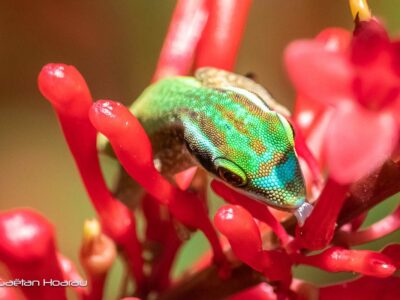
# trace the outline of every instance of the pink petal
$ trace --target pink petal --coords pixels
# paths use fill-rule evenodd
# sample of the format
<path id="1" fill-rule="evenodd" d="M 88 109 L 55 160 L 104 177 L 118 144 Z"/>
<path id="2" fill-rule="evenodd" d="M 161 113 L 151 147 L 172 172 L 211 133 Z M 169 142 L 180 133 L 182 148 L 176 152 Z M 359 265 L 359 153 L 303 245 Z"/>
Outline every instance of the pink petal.
<path id="1" fill-rule="evenodd" d="M 312 101 L 301 94 L 297 96 L 294 115 L 294 119 L 301 129 L 305 137 L 307 137 L 309 133 L 315 125 L 319 122 L 319 118 L 324 112 L 328 108 L 324 104 L 320 102 Z M 347 50 L 350 43 L 351 35 L 349 31 L 339 28 L 327 28 L 319 33 L 314 40 L 324 45 L 325 50 L 332 52 L 339 52 L 343 53 Z"/>
<path id="2" fill-rule="evenodd" d="M 343 52 L 347 49 L 350 44 L 351 38 L 351 33 L 348 31 L 344 29 L 340 28 L 327 28 L 319 33 L 316 37 L 315 39 L 320 42 L 322 42 L 325 44 L 325 48 L 328 50 L 336 52 Z"/>
<path id="3" fill-rule="evenodd" d="M 351 48 L 351 60 L 357 71 L 353 85 L 354 92 L 359 103 L 372 110 L 377 110 L 394 103 L 400 94 L 399 51 L 399 47 L 398 42 L 391 42 L 385 29 L 380 23 L 375 20 L 358 23 L 353 38 Z"/>
<path id="4" fill-rule="evenodd" d="M 353 76 L 353 71 L 345 55 L 337 52 L 327 50 L 325 44 L 317 41 L 308 41 L 304 40 L 294 42 L 289 45 L 285 52 L 285 62 L 289 76 L 299 94 L 311 100 L 323 102 L 329 104 L 333 104 L 344 99 L 350 99 L 352 95 L 351 85 Z"/>
<path id="5" fill-rule="evenodd" d="M 304 136 L 307 137 L 313 129 L 313 128 L 319 124 L 320 118 L 324 113 L 327 107 L 327 106 L 320 102 L 310 100 L 300 95 L 296 99 L 294 112 L 293 117 L 296 123 L 300 128 Z"/>
<path id="6" fill-rule="evenodd" d="M 368 174 L 380 166 L 390 155 L 394 149 L 398 136 L 398 132 L 397 125 L 392 115 L 388 113 L 375 113 L 366 110 L 354 103 L 345 101 L 341 103 L 331 120 L 326 136 L 325 151 L 328 167 L 333 178 L 339 182 L 344 184 L 353 182 Z"/>

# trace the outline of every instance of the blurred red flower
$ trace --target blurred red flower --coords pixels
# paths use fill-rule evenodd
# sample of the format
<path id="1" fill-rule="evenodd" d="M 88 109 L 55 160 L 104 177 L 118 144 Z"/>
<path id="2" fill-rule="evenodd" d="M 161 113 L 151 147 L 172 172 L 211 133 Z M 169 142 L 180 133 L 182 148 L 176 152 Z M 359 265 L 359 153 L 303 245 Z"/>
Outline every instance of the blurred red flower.
<path id="1" fill-rule="evenodd" d="M 322 133 L 318 135 L 322 149 L 322 155 L 326 162 L 331 176 L 340 183 L 351 183 L 365 176 L 380 166 L 391 155 L 397 144 L 399 135 L 400 75 L 400 62 L 399 42 L 390 40 L 386 31 L 376 19 L 356 22 L 356 27 L 351 40 L 349 32 L 339 29 L 331 29 L 323 32 L 313 40 L 302 40 L 291 43 L 285 51 L 285 60 L 288 73 L 302 101 L 308 101 L 308 109 L 306 104 L 298 104 L 295 119 L 307 130 L 323 112 L 331 111 L 328 123 Z M 304 107 L 304 111 L 299 107 Z"/>

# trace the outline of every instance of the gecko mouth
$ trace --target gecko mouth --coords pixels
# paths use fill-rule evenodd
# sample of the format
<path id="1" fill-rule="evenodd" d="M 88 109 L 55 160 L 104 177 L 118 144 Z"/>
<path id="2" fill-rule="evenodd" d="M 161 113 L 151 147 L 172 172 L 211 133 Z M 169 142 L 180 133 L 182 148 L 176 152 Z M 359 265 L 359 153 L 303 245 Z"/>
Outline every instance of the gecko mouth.
<path id="1" fill-rule="evenodd" d="M 286 211 L 291 213 L 295 216 L 300 227 L 302 227 L 307 219 L 311 214 L 313 210 L 313 205 L 307 202 L 305 198 L 302 198 L 301 204 L 297 206 L 284 206 L 278 205 L 270 200 L 264 196 L 260 194 L 255 194 L 240 188 L 234 187 L 236 186 L 228 185 L 236 191 L 252 199 L 253 200 L 274 208 L 280 210 Z M 226 184 L 229 184 L 219 178 L 216 178 L 220 181 Z"/>

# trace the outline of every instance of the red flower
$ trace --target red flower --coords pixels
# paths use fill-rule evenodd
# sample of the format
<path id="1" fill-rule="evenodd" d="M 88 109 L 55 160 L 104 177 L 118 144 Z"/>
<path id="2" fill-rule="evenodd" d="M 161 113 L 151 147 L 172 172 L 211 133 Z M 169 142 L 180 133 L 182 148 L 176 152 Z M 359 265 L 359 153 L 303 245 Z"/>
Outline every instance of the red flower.
<path id="1" fill-rule="evenodd" d="M 28 299 L 41 299 L 45 300 L 58 299 L 66 299 L 65 291 L 65 287 L 53 288 L 50 286 L 44 286 L 41 284 L 42 280 L 64 280 L 62 271 L 59 265 L 57 256 L 53 226 L 41 215 L 34 211 L 23 209 L 0 213 L 0 260 L 4 262 L 10 272 L 13 279 L 37 280 L 40 285 L 30 286 L 22 286 L 21 289 L 24 295 Z"/>
<path id="2" fill-rule="evenodd" d="M 339 30 L 326 31 L 313 40 L 294 41 L 286 50 L 285 59 L 289 75 L 298 92 L 302 97 L 319 103 L 313 113 L 320 115 L 322 105 L 323 111 L 330 107 L 334 109 L 322 140 L 324 156 L 331 176 L 340 183 L 351 183 L 366 175 L 381 165 L 392 153 L 397 144 L 399 133 L 399 118 L 398 109 L 400 101 L 400 55 L 398 51 L 398 43 L 390 40 L 384 28 L 375 20 L 358 22 L 351 41 L 345 31 Z M 301 111 L 297 110 L 297 118 L 301 121 Z M 315 119 L 315 115 L 311 114 L 309 120 Z"/>
<path id="3" fill-rule="evenodd" d="M 279 222 L 267 206 L 253 200 L 217 181 L 211 183 L 213 190 L 231 204 L 220 208 L 214 218 L 216 227 L 225 238 L 219 238 L 208 216 L 206 196 L 186 191 L 198 169 L 192 167 L 175 176 L 176 187 L 158 173 L 154 166 L 150 140 L 142 126 L 126 107 L 116 101 L 102 100 L 92 103 L 90 92 L 82 76 L 74 67 L 61 64 L 46 64 L 39 76 L 39 87 L 42 93 L 53 105 L 89 196 L 107 236 L 103 235 L 97 222 L 87 224 L 80 255 L 81 263 L 89 281 L 89 288 L 74 287 L 78 298 L 85 300 L 102 298 L 105 280 L 116 254 L 115 243 L 126 259 L 127 269 L 136 281 L 135 296 L 186 299 L 193 296 L 189 291 L 197 285 L 203 299 L 214 292 L 219 300 L 240 289 L 229 285 L 230 280 L 236 285 L 252 283 L 254 287 L 241 292 L 229 299 L 260 299 L 315 298 L 319 293 L 320 299 L 342 298 L 376 299 L 379 295 L 396 298 L 400 294 L 398 278 L 392 275 L 400 266 L 400 244 L 389 245 L 380 252 L 344 248 L 374 240 L 399 228 L 399 208 L 390 215 L 366 229 L 359 230 L 366 214 L 353 214 L 349 224 L 335 230 L 342 207 L 349 199 L 350 183 L 369 173 L 390 156 L 397 142 L 400 119 L 396 112 L 400 107 L 400 69 L 399 44 L 391 41 L 377 21 L 358 22 L 352 41 L 348 32 L 338 29 L 324 30 L 315 40 L 295 42 L 287 49 L 286 56 L 289 73 L 299 93 L 293 125 L 302 129 L 296 136 L 296 149 L 300 157 L 308 161 L 313 174 L 315 186 L 319 186 L 319 168 L 324 166 L 322 158 L 326 159 L 330 173 L 312 214 L 303 226 L 295 231 L 290 218 Z M 152 80 L 171 75 L 187 75 L 194 67 L 211 66 L 229 70 L 233 68 L 251 0 L 179 0 Z M 31 211 L 19 210 L 0 214 L 0 259 L 9 269 L 11 277 L 81 280 L 81 276 L 69 259 L 57 253 L 52 226 L 41 216 Z M 129 175 L 147 191 L 139 205 L 146 221 L 145 234 L 137 235 L 134 212 L 116 199 L 105 184 L 97 155 L 96 136 L 99 131 L 109 139 L 119 161 Z M 195 229 L 201 230 L 210 242 L 217 268 L 213 266 L 205 270 L 191 269 L 196 273 L 192 279 L 171 284 L 171 267 L 183 242 L 177 228 L 184 232 Z M 355 272 L 363 276 L 354 281 L 321 288 L 296 279 L 292 280 L 292 267 L 297 264 L 309 265 L 331 272 Z M 65 299 L 65 288 L 53 289 L 21 289 L 27 299 Z M 221 246 L 229 243 L 235 256 L 231 275 Z M 400 189 L 393 184 L 376 196 L 381 200 L 365 204 L 370 207 Z M 303 134 L 319 159 L 320 166 L 314 160 L 302 138 Z M 6 290 L 10 299 L 15 299 L 14 290 Z M 375 188 L 376 179 L 371 186 L 361 185 L 364 190 Z M 306 251 L 323 248 L 317 255 Z M 257 271 L 266 278 L 260 283 L 260 276 L 253 276 Z M 185 292 L 190 296 L 179 295 L 179 286 Z M 202 263 L 211 261 L 209 254 Z M 6 292 L 0 287 L 0 297 Z"/>
<path id="4" fill-rule="evenodd" d="M 268 280 L 280 282 L 278 288 L 288 289 L 292 278 L 291 269 L 292 263 L 286 251 L 280 249 L 274 250 L 263 250 L 262 241 L 259 229 L 255 221 L 250 213 L 240 206 L 227 205 L 220 208 L 215 216 L 215 222 L 216 226 L 221 233 L 227 237 L 234 252 L 238 258 L 256 270 L 263 273 Z"/>

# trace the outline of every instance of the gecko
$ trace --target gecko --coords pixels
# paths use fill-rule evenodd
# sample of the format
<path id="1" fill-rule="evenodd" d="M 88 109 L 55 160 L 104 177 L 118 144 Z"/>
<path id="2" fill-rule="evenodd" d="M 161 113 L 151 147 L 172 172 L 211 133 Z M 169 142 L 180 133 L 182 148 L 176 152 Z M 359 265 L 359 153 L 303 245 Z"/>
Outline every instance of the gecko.
<path id="1" fill-rule="evenodd" d="M 140 122 L 150 139 L 153 149 L 155 167 L 165 178 L 172 179 L 173 175 L 193 166 L 199 166 L 212 176 L 253 199 L 278 209 L 293 212 L 301 226 L 314 208 L 306 200 L 306 191 L 305 184 L 294 144 L 294 130 L 285 117 L 289 114 L 288 110 L 273 99 L 266 89 L 248 77 L 215 68 L 206 67 L 197 70 L 193 77 L 187 76 L 168 77 L 150 85 L 132 105 L 130 110 Z"/>

